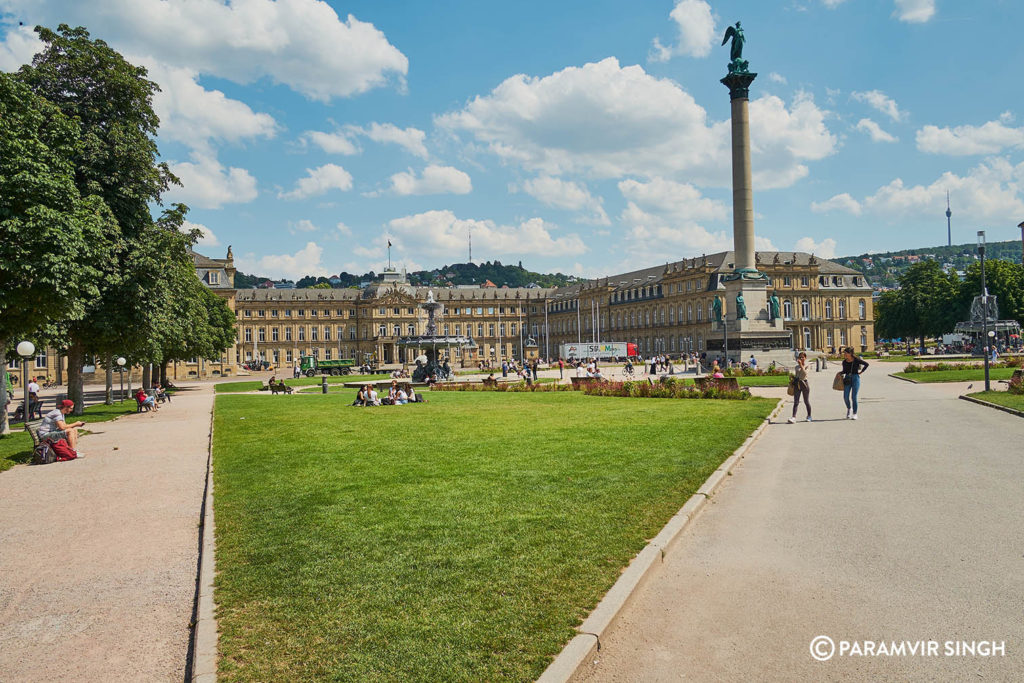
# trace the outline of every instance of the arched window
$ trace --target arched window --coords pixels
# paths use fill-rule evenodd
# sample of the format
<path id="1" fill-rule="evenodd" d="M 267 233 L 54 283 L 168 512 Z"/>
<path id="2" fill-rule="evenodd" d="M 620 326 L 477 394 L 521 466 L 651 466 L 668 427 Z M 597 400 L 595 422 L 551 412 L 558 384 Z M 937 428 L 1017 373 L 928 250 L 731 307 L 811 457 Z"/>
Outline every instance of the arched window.
<path id="1" fill-rule="evenodd" d="M 669 338 L 669 345 L 670 351 L 675 351 L 676 349 L 676 338 L 673 334 Z"/>
<path id="2" fill-rule="evenodd" d="M 697 322 L 701 322 L 703 318 L 703 308 L 701 304 L 697 304 L 696 315 L 696 320 Z"/>
<path id="3" fill-rule="evenodd" d="M 785 320 L 791 320 L 793 316 L 793 306 L 791 301 L 787 299 L 783 303 L 783 316 Z"/>
<path id="4" fill-rule="evenodd" d="M 669 324 L 671 325 L 675 323 L 675 308 L 670 306 L 668 310 L 669 310 Z"/>
<path id="5" fill-rule="evenodd" d="M 688 323 L 689 322 L 693 320 L 693 313 L 692 304 L 687 304 L 687 315 L 686 319 Z"/>
<path id="6" fill-rule="evenodd" d="M 635 312 L 631 312 L 630 315 L 630 326 L 635 328 L 636 324 L 636 316 Z"/>
<path id="7" fill-rule="evenodd" d="M 808 350 L 812 349 L 811 334 L 810 328 L 804 326 L 803 331 L 804 344 L 803 349 Z"/>
<path id="8" fill-rule="evenodd" d="M 707 315 L 707 319 L 710 321 L 714 320 L 713 302 L 708 302 Z M 723 313 L 725 312 L 723 309 Z"/>
<path id="9" fill-rule="evenodd" d="M 682 323 L 684 319 L 683 316 L 683 307 L 681 303 L 678 307 L 678 319 L 679 323 Z"/>
<path id="10" fill-rule="evenodd" d="M 810 305 L 808 300 L 805 299 L 801 301 L 801 315 L 802 319 L 806 320 L 810 320 Z M 806 348 L 810 348 L 809 346 Z"/>
<path id="11" fill-rule="evenodd" d="M 846 318 L 846 304 L 845 299 L 840 299 L 838 302 L 838 316 L 841 320 Z"/>
<path id="12" fill-rule="evenodd" d="M 831 319 L 833 312 L 832 300 L 828 298 L 825 302 L 825 319 Z"/>
<path id="13" fill-rule="evenodd" d="M 863 320 L 866 319 L 866 303 L 864 299 L 860 299 L 858 305 L 859 315 L 859 319 Z"/>
<path id="14" fill-rule="evenodd" d="M 697 347 L 698 351 L 703 351 L 704 349 L 704 339 L 702 334 L 698 334 L 697 343 Z"/>
<path id="15" fill-rule="evenodd" d="M 661 325 L 664 325 L 666 321 L 665 312 L 664 306 L 659 309 L 660 315 L 660 321 Z"/>
<path id="16" fill-rule="evenodd" d="M 650 311 L 645 311 L 644 314 L 644 325 L 646 326 L 650 326 Z"/>

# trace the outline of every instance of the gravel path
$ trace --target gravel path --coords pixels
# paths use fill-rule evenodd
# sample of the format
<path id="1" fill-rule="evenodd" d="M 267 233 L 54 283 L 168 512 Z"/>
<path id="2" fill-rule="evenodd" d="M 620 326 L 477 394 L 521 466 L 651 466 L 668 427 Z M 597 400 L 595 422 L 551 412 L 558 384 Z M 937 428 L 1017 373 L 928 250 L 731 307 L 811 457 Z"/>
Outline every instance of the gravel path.
<path id="1" fill-rule="evenodd" d="M 1024 560 L 1019 523 L 1024 519 L 1024 419 L 955 398 L 967 385 L 915 385 L 884 376 L 886 365 L 874 362 L 863 380 L 860 421 L 846 421 L 840 393 L 830 390 L 831 373 L 811 374 L 815 423 L 771 424 L 656 573 L 637 592 L 605 639 L 599 655 L 577 678 L 586 681 L 1000 680 L 1020 680 L 1024 667 Z M 819 663 L 810 656 L 811 640 L 821 634 L 839 641 L 938 641 L 938 656 L 837 656 Z M 1005 656 L 945 656 L 945 642 L 954 641 L 1005 641 Z M 788 419 L 792 403 L 788 403 L 779 419 Z"/>
<path id="2" fill-rule="evenodd" d="M 199 521 L 208 452 L 212 385 L 187 385 L 159 412 L 134 415 L 92 426 L 95 431 L 79 441 L 87 458 L 44 466 L 18 466 L 0 475 L 0 681 L 180 681 L 184 677 L 195 583 Z"/>

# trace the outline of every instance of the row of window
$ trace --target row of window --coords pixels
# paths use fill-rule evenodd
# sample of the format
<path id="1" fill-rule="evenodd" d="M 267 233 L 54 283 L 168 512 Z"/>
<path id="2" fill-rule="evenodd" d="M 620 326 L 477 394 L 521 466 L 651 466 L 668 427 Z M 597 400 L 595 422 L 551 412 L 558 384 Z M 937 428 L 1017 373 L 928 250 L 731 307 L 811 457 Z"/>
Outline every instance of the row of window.
<path id="1" fill-rule="evenodd" d="M 274 327 L 245 328 L 240 332 L 239 341 L 246 343 L 253 343 L 254 339 L 259 343 L 267 342 L 314 341 L 332 341 L 332 326 L 300 326 L 282 328 Z M 484 337 L 485 328 L 489 337 L 502 336 L 518 336 L 520 328 L 519 323 L 476 323 L 476 337 Z M 462 336 L 464 328 L 467 336 L 473 336 L 474 326 L 469 323 L 444 323 L 439 331 L 445 336 Z M 377 327 L 377 337 L 393 336 L 398 337 L 403 336 L 403 326 L 399 324 L 390 325 L 381 323 Z M 416 325 L 411 323 L 404 326 L 405 336 L 415 336 L 417 332 Z M 345 326 L 339 325 L 336 329 L 336 340 L 343 340 L 345 335 Z M 355 325 L 348 329 L 350 341 L 356 339 L 357 331 Z M 362 325 L 362 339 L 368 339 L 369 327 Z M 538 326 L 533 324 L 533 335 L 537 334 Z"/>
<path id="2" fill-rule="evenodd" d="M 302 318 L 332 317 L 332 309 L 255 309 L 245 308 L 239 311 L 240 317 L 249 318 L 276 318 L 280 317 L 289 318 L 293 317 Z M 506 307 L 460 307 L 447 308 L 446 314 L 453 315 L 484 315 L 485 309 L 487 315 L 520 315 L 525 313 L 525 307 L 510 306 Z M 417 309 L 413 307 L 378 307 L 377 312 L 378 316 L 388 316 L 417 315 Z M 335 317 L 348 319 L 354 317 L 355 309 L 335 309 Z M 531 313 L 537 313 L 537 307 L 533 305 L 530 309 Z"/>
<path id="3" fill-rule="evenodd" d="M 34 368 L 39 369 L 45 369 L 47 366 L 47 353 L 45 349 L 41 349 L 35 357 L 34 360 Z M 7 367 L 10 370 L 20 370 L 22 367 L 22 359 L 15 355 L 15 358 L 8 358 Z"/>
<path id="4" fill-rule="evenodd" d="M 687 353 L 704 351 L 704 338 L 702 334 L 695 335 L 671 335 L 667 337 L 656 337 L 636 338 L 631 341 L 638 346 L 638 352 L 645 355 L 669 352 Z M 800 348 L 809 349 L 813 348 L 812 330 L 808 326 L 801 329 L 804 345 Z M 836 337 L 835 330 L 825 330 L 825 347 L 834 348 Z M 868 344 L 867 326 L 860 326 L 860 344 L 862 348 L 866 348 Z M 838 329 L 839 347 L 848 345 L 847 329 Z"/>

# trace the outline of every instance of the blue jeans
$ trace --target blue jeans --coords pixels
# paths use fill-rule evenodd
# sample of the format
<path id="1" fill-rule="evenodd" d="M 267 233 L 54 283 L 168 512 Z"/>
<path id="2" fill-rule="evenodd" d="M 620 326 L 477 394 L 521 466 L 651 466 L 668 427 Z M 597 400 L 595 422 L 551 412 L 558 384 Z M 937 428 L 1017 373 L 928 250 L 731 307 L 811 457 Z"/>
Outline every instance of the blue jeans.
<path id="1" fill-rule="evenodd" d="M 849 376 L 850 384 L 844 384 L 843 394 L 845 404 L 849 411 L 851 408 L 855 415 L 858 411 L 858 405 L 857 400 L 860 384 L 860 378 L 858 374 L 853 374 Z"/>

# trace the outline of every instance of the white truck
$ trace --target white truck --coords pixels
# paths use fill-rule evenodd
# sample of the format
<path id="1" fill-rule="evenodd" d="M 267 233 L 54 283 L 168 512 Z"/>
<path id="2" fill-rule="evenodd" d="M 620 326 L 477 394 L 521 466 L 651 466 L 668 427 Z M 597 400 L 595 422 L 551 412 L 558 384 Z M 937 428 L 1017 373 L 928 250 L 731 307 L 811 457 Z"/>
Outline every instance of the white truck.
<path id="1" fill-rule="evenodd" d="M 572 358 L 579 359 L 596 358 L 600 360 L 611 360 L 636 356 L 636 344 L 624 342 L 603 342 L 601 343 L 570 343 L 560 345 L 559 350 L 560 357 L 568 359 Z"/>

